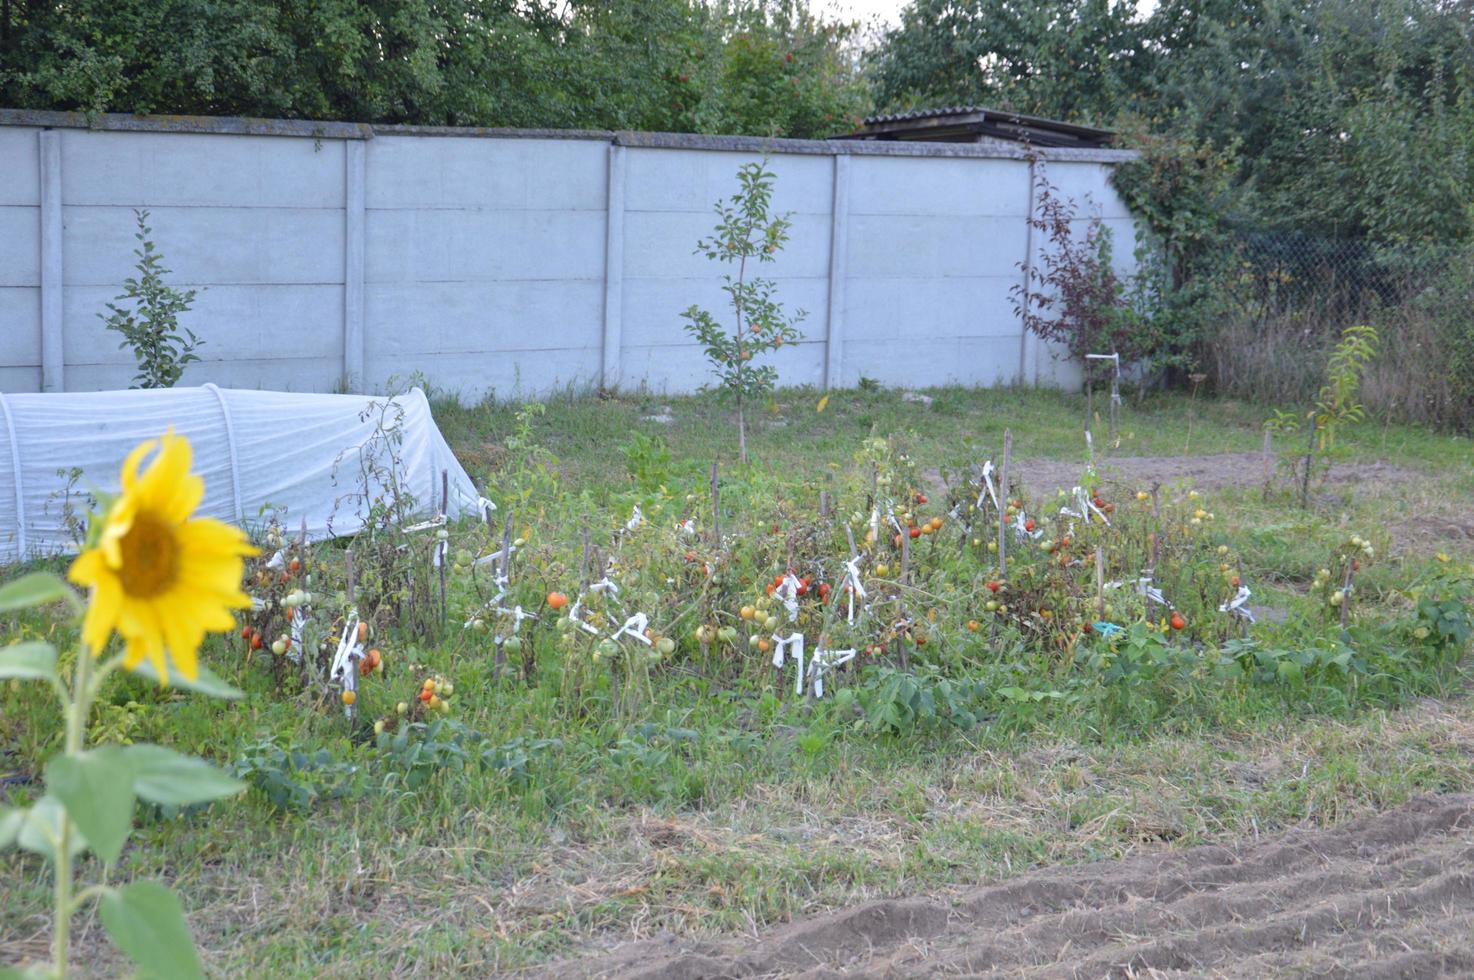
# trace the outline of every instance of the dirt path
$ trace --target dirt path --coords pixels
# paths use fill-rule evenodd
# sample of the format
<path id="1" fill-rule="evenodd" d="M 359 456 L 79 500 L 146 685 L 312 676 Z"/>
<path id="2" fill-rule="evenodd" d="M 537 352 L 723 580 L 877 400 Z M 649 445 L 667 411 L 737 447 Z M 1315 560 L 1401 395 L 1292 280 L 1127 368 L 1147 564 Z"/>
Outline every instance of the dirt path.
<path id="1" fill-rule="evenodd" d="M 1319 505 L 1336 506 L 1353 492 L 1362 497 L 1389 497 L 1412 502 L 1409 508 L 1416 516 L 1388 528 L 1400 552 L 1428 552 L 1437 547 L 1467 550 L 1474 542 L 1474 511 L 1463 497 L 1450 497 L 1435 490 L 1436 478 L 1414 469 L 1385 462 L 1337 463 L 1324 484 L 1315 484 L 1312 495 Z M 1106 457 L 1098 465 L 1103 491 L 1110 496 L 1130 495 L 1159 483 L 1164 489 L 1183 486 L 1208 492 L 1264 486 L 1264 460 L 1260 453 L 1223 453 L 1182 457 Z M 1015 460 L 1012 475 L 1035 501 L 1049 498 L 1057 489 L 1067 489 L 1079 483 L 1083 465 L 1078 461 L 1036 459 Z M 940 494 L 946 487 L 939 471 L 932 469 L 922 476 Z M 1276 486 L 1284 487 L 1284 474 L 1275 473 Z"/>
<path id="2" fill-rule="evenodd" d="M 790 924 L 741 941 L 704 946 L 670 939 L 632 944 L 606 956 L 561 964 L 549 972 L 555 977 L 668 978 L 769 977 L 901 977 L 929 975 L 996 977 L 1257 977 L 1284 976 L 1402 978 L 1474 975 L 1474 795 L 1428 797 L 1327 831 L 1301 831 L 1233 846 L 1211 846 L 1030 873 L 954 898 L 922 898 L 876 901 Z"/>
<path id="3" fill-rule="evenodd" d="M 1122 489 L 1149 489 L 1154 482 L 1168 488 L 1177 482 L 1204 491 L 1240 487 L 1262 487 L 1265 481 L 1265 461 L 1260 453 L 1223 453 L 1206 455 L 1163 457 L 1104 457 L 1097 466 L 1104 482 Z M 1415 470 L 1385 462 L 1369 463 L 1341 463 L 1331 468 L 1325 487 L 1400 484 L 1420 476 Z M 1026 486 L 1036 495 L 1072 486 L 1079 481 L 1082 468 L 1081 462 L 1037 459 L 1021 460 L 1016 466 Z M 1282 481 L 1282 475 L 1272 468 L 1271 475 Z"/>

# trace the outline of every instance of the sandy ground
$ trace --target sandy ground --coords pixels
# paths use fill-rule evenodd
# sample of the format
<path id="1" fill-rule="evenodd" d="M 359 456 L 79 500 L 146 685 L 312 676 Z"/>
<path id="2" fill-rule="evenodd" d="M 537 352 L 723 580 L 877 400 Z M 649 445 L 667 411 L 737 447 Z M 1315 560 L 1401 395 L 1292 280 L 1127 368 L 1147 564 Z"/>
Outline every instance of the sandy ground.
<path id="1" fill-rule="evenodd" d="M 1474 795 L 1428 797 L 1330 830 L 1300 831 L 1261 840 L 1137 855 L 1127 859 L 1032 872 L 964 894 L 875 901 L 796 922 L 742 939 L 708 946 L 669 938 L 633 943 L 605 955 L 556 965 L 546 974 L 555 977 L 664 978 L 775 977 L 903 977 L 925 975 L 1050 978 L 1301 977 L 1417 978 L 1474 975 Z"/>

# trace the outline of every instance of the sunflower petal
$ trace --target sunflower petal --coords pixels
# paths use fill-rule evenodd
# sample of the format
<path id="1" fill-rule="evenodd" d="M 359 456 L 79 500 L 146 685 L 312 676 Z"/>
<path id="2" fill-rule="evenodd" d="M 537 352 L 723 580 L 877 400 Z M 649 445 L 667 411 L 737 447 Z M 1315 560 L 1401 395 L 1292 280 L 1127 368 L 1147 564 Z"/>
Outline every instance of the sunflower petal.
<path id="1" fill-rule="evenodd" d="M 114 576 L 102 575 L 93 587 L 82 627 L 82 640 L 94 657 L 100 656 L 118 622 L 123 600 L 121 585 Z"/>
<path id="2" fill-rule="evenodd" d="M 159 444 L 159 440 L 147 440 L 136 447 L 127 455 L 121 470 L 121 480 L 124 493 L 131 492 L 134 486 L 138 481 L 138 470 L 144 457 L 154 450 Z"/>
<path id="3" fill-rule="evenodd" d="M 165 616 L 161 618 L 161 624 L 167 647 L 169 658 L 182 675 L 193 682 L 199 675 L 198 660 L 198 649 L 204 638 L 204 629 L 187 616 L 182 614 L 175 616 Z"/>
<path id="4" fill-rule="evenodd" d="M 203 479 L 190 473 L 193 459 L 192 447 L 186 438 L 176 435 L 171 428 L 160 440 L 161 449 L 147 470 L 130 491 L 139 501 L 140 506 L 152 511 L 171 523 L 179 523 L 187 519 L 198 505 L 204 494 Z"/>

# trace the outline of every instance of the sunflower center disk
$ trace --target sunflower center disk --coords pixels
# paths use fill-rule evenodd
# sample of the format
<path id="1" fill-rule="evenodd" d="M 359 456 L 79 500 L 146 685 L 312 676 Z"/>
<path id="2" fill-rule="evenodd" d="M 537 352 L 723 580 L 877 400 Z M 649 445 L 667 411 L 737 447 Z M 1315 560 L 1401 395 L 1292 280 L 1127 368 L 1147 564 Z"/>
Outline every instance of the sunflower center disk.
<path id="1" fill-rule="evenodd" d="M 124 592 L 134 598 L 150 598 L 168 590 L 176 581 L 179 564 L 179 547 L 172 527 L 150 514 L 140 513 L 135 518 L 131 528 L 119 543 L 122 559 L 119 575 Z"/>

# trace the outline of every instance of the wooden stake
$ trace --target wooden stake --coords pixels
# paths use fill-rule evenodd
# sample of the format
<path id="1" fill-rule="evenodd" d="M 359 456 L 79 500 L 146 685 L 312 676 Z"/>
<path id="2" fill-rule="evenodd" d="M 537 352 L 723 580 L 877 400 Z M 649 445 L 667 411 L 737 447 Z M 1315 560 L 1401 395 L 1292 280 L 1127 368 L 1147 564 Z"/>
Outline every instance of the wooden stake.
<path id="1" fill-rule="evenodd" d="M 1160 483 L 1154 482 L 1151 490 L 1153 523 L 1150 538 L 1151 549 L 1150 564 L 1150 576 L 1154 585 L 1158 582 L 1158 568 L 1160 549 L 1160 501 L 1159 497 Z"/>
<path id="2" fill-rule="evenodd" d="M 1313 413 L 1309 420 L 1309 442 L 1304 460 L 1304 472 L 1302 480 L 1301 497 L 1301 509 L 1308 509 L 1308 492 L 1311 475 L 1317 431 Z"/>
<path id="3" fill-rule="evenodd" d="M 830 509 L 828 492 L 821 489 L 819 497 L 819 512 L 821 519 L 827 519 L 829 516 L 829 509 Z"/>
<path id="4" fill-rule="evenodd" d="M 710 469 L 710 488 L 712 504 L 712 545 L 714 549 L 720 549 L 721 542 L 720 525 L 719 490 L 718 481 L 718 463 L 714 460 Z"/>
<path id="5" fill-rule="evenodd" d="M 1000 506 L 999 513 L 998 546 L 999 580 L 1006 581 L 1007 575 L 1006 553 L 1007 545 L 1007 514 L 1010 488 L 1009 481 L 1009 473 L 1011 458 L 1011 430 L 1006 429 L 1004 435 L 1004 448 L 999 480 Z"/>
<path id="6" fill-rule="evenodd" d="M 345 555 L 346 595 L 347 603 L 351 608 L 355 603 L 356 577 L 353 554 L 350 549 Z"/>
<path id="7" fill-rule="evenodd" d="M 1346 558 L 1346 571 L 1344 579 L 1342 601 L 1340 605 L 1340 626 L 1344 632 L 1349 626 L 1349 612 L 1351 601 L 1351 590 L 1355 566 L 1355 560 L 1351 558 Z"/>
<path id="8" fill-rule="evenodd" d="M 512 516 L 508 511 L 504 516 L 501 558 L 497 575 L 499 580 L 505 580 L 510 586 Z M 494 653 L 493 678 L 499 678 L 505 666 L 504 638 L 498 633 L 494 643 Z"/>
<path id="9" fill-rule="evenodd" d="M 1270 495 L 1272 479 L 1272 430 L 1266 425 L 1263 436 L 1262 459 L 1264 476 L 1263 499 L 1267 501 Z"/>
<path id="10" fill-rule="evenodd" d="M 1097 619 L 1101 621 L 1105 620 L 1104 573 L 1105 565 L 1103 548 L 1098 544 L 1095 549 L 1095 562 L 1097 601 Z"/>
<path id="11" fill-rule="evenodd" d="M 444 544 L 437 539 L 436 547 L 439 558 L 440 622 L 441 631 L 445 630 L 447 618 L 447 609 L 446 566 L 449 555 L 448 539 Z M 445 518 L 448 525 L 448 470 L 442 469 L 442 486 L 440 515 Z M 444 525 L 438 530 L 447 530 Z"/>

